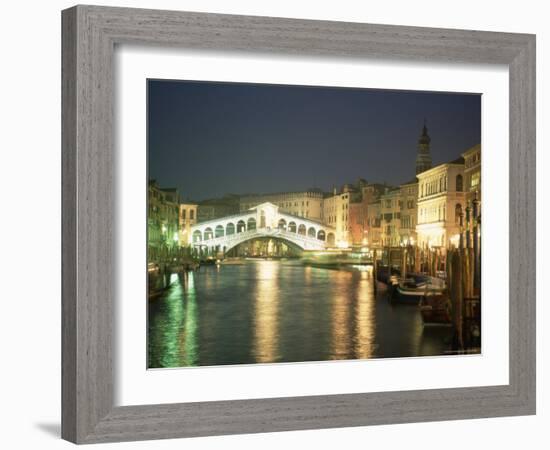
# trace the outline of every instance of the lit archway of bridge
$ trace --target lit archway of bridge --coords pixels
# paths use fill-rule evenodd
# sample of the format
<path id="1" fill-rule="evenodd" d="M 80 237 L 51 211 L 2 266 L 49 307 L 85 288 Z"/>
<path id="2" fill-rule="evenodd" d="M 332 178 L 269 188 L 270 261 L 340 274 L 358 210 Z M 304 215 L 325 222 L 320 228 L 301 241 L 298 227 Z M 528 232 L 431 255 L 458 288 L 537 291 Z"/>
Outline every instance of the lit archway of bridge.
<path id="1" fill-rule="evenodd" d="M 192 245 L 198 249 L 205 249 L 211 253 L 230 250 L 238 245 L 251 240 L 266 238 L 285 241 L 303 250 L 323 250 L 335 245 L 335 230 L 321 223 L 301 217 L 279 212 L 278 206 L 270 203 L 263 203 L 242 213 L 199 223 L 191 227 Z"/>
<path id="2" fill-rule="evenodd" d="M 235 234 L 235 225 L 231 222 L 226 225 L 226 235 L 231 235 Z"/>

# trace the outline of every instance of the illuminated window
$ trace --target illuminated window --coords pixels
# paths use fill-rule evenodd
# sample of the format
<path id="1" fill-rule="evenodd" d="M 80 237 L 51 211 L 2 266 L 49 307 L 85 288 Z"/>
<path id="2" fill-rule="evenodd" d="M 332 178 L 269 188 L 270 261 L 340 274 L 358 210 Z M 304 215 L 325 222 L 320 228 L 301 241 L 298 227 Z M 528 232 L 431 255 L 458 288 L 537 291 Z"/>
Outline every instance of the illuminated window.
<path id="1" fill-rule="evenodd" d="M 470 188 L 473 189 L 477 187 L 480 183 L 480 172 L 475 172 L 477 173 L 473 173 L 471 176 Z"/>

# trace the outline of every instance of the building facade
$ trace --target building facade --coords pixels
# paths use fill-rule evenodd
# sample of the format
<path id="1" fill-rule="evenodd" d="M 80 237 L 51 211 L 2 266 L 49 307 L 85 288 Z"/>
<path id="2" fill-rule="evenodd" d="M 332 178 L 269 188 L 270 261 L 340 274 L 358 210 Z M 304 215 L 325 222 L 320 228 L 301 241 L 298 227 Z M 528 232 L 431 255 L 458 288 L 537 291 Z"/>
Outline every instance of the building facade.
<path id="1" fill-rule="evenodd" d="M 375 201 L 368 204 L 366 215 L 366 226 L 368 238 L 368 243 L 369 247 L 377 249 L 378 248 L 382 248 L 382 231 L 381 208 L 381 202 L 379 199 Z"/>
<path id="2" fill-rule="evenodd" d="M 383 184 L 373 183 L 369 184 L 363 180 L 360 181 L 364 181 L 356 186 L 360 194 L 353 198 L 350 207 L 349 221 L 351 240 L 352 246 L 369 246 L 372 241 L 369 220 L 369 205 L 377 201 L 386 190 L 387 186 Z M 378 207 L 377 211 L 380 212 Z"/>
<path id="3" fill-rule="evenodd" d="M 162 189 L 154 179 L 148 182 L 148 206 L 147 229 L 147 239 L 148 247 L 155 248 L 166 248 L 170 249 L 179 246 L 179 194 L 175 188 L 169 189 Z"/>
<path id="4" fill-rule="evenodd" d="M 400 243 L 406 245 L 414 245 L 417 239 L 416 231 L 417 217 L 418 181 L 415 179 L 400 186 L 400 220 L 399 227 Z"/>
<path id="5" fill-rule="evenodd" d="M 401 213 L 401 188 L 389 188 L 380 198 L 381 233 L 381 237 L 382 245 L 388 247 L 399 246 L 401 241 L 400 235 Z"/>
<path id="6" fill-rule="evenodd" d="M 197 222 L 203 222 L 239 213 L 239 197 L 235 195 L 228 195 L 222 198 L 209 199 L 198 202 L 197 209 Z"/>
<path id="7" fill-rule="evenodd" d="M 324 199 L 322 205 L 323 211 L 322 215 L 324 224 L 334 228 L 336 231 L 336 247 L 346 248 L 351 246 L 350 219 L 350 207 L 352 200 L 356 198 L 357 192 L 352 185 L 345 185 L 339 193 L 335 188 L 332 194 L 328 194 Z"/>
<path id="8" fill-rule="evenodd" d="M 180 246 L 187 246 L 191 244 L 191 227 L 198 222 L 197 213 L 198 205 L 191 203 L 180 203 L 179 208 L 179 240 Z"/>
<path id="9" fill-rule="evenodd" d="M 465 191 L 466 201 L 469 206 L 471 206 L 474 199 L 478 200 L 478 205 L 481 206 L 481 146 L 479 144 L 465 151 L 462 155 L 464 159 L 464 173 Z"/>
<path id="10" fill-rule="evenodd" d="M 268 194 L 249 195 L 241 197 L 239 203 L 239 211 L 243 212 L 255 207 L 260 204 L 268 202 L 277 205 L 282 212 L 296 216 L 306 218 L 314 221 L 323 222 L 323 192 L 318 189 L 310 189 L 310 190 L 298 192 L 287 192 Z"/>
<path id="11" fill-rule="evenodd" d="M 447 248 L 458 246 L 459 239 L 461 215 L 463 215 L 465 204 L 464 181 L 464 161 L 462 157 L 452 162 L 443 164 L 417 175 L 418 181 L 418 197 L 417 206 L 418 212 L 416 229 L 418 246 L 423 247 L 436 247 Z"/>

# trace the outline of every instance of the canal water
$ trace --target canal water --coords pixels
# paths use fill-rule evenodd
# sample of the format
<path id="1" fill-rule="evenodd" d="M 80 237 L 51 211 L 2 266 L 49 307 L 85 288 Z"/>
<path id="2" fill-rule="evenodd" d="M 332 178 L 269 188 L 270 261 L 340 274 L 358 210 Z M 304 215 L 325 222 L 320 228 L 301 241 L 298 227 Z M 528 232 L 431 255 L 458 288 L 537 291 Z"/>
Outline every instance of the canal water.
<path id="1" fill-rule="evenodd" d="M 417 307 L 409 305 L 390 305 L 383 290 L 374 295 L 372 270 L 365 266 L 355 266 L 345 270 L 334 270 L 305 266 L 296 260 L 247 260 L 239 264 L 201 267 L 200 271 L 174 276 L 173 283 L 161 297 L 148 302 L 148 364 L 150 368 L 334 360 L 444 355 L 449 347 L 450 328 L 424 328 Z"/>

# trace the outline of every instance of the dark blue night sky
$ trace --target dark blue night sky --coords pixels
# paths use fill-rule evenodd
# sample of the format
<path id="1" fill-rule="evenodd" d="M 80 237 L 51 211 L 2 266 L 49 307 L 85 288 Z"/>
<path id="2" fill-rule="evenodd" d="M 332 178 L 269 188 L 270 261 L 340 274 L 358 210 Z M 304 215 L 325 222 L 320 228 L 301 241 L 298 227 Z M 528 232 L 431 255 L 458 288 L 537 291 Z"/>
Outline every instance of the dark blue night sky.
<path id="1" fill-rule="evenodd" d="M 228 194 L 263 193 L 302 190 L 316 186 L 326 191 L 361 177 L 371 182 L 385 182 L 397 184 L 411 180 L 415 173 L 416 144 L 425 118 L 431 140 L 431 152 L 434 165 L 458 158 L 461 152 L 481 142 L 481 96 L 468 94 L 450 94 L 321 87 L 148 80 L 148 161 L 149 177 L 157 180 L 162 187 L 177 187 L 184 198 L 196 201 Z"/>

